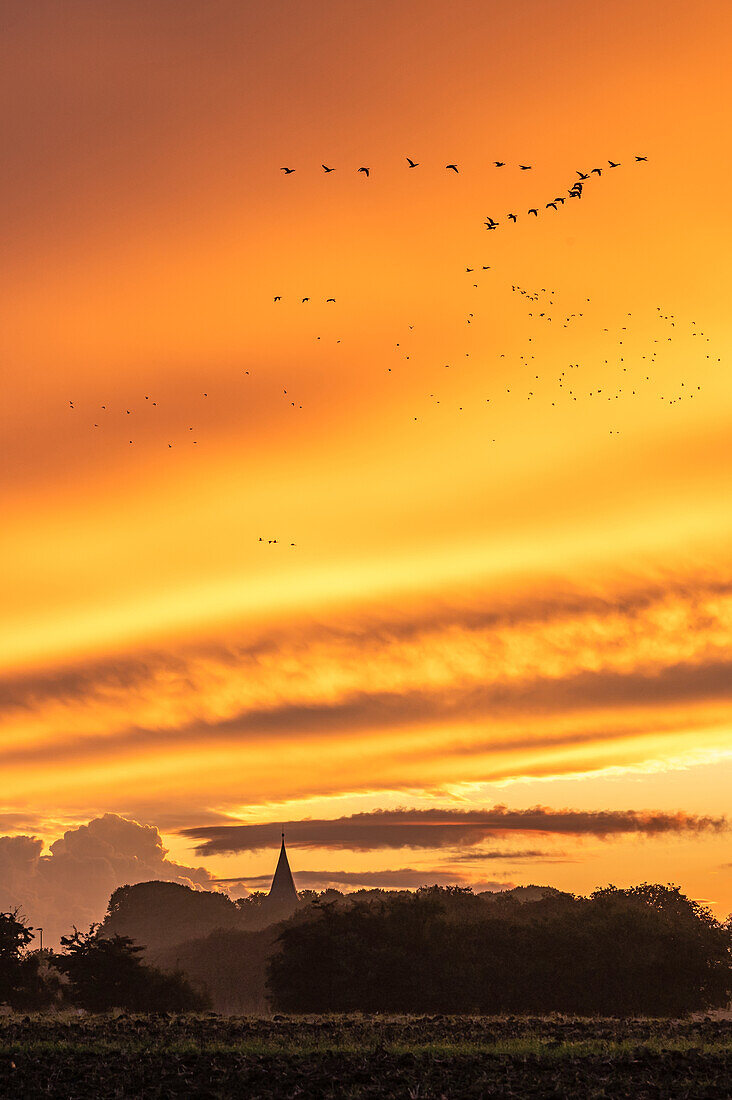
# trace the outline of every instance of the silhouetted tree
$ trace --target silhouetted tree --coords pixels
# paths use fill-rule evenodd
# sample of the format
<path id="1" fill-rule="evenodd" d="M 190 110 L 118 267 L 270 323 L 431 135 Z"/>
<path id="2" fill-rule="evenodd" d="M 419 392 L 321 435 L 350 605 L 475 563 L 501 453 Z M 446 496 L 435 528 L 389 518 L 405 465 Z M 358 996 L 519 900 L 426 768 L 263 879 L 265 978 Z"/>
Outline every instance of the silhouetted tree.
<path id="1" fill-rule="evenodd" d="M 71 1002 L 92 1011 L 105 1011 L 117 1007 L 139 1012 L 197 1010 L 208 1006 L 207 999 L 195 991 L 181 973 L 165 973 L 142 963 L 140 956 L 144 949 L 127 936 L 103 936 L 98 925 L 92 925 L 88 932 L 75 931 L 61 938 L 63 954 L 54 958 L 54 965 L 69 977 L 67 996 Z"/>
<path id="2" fill-rule="evenodd" d="M 236 899 L 234 903 L 241 913 L 246 914 L 256 912 L 260 912 L 267 898 L 267 894 L 263 891 L 255 891 L 244 897 Z"/>
<path id="3" fill-rule="evenodd" d="M 49 967 L 50 952 L 28 951 L 28 946 L 34 938 L 34 931 L 25 921 L 19 909 L 0 914 L 0 1003 L 8 1003 L 12 1008 L 25 1011 L 43 1009 L 59 998 L 60 986 L 58 976 Z"/>
<path id="4" fill-rule="evenodd" d="M 25 923 L 19 909 L 0 914 L 0 1002 L 13 1004 L 21 990 L 23 979 L 23 966 L 25 949 L 34 937 L 32 928 Z"/>
<path id="5" fill-rule="evenodd" d="M 151 881 L 117 888 L 111 895 L 106 916 L 102 924 L 102 933 L 106 936 L 121 935 L 131 937 L 136 943 L 144 944 L 148 958 L 155 962 L 158 951 L 167 949 L 170 945 L 221 928 L 242 926 L 242 915 L 237 905 L 221 892 L 195 890 L 182 884 L 159 881 Z"/>

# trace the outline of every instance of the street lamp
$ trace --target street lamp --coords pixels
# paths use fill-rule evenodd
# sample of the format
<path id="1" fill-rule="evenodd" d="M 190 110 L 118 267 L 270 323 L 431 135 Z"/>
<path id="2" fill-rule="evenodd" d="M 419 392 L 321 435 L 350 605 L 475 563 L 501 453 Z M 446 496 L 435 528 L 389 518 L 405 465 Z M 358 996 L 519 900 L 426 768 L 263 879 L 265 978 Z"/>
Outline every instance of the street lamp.
<path id="1" fill-rule="evenodd" d="M 43 929 L 42 927 L 38 927 L 37 926 L 36 931 L 40 933 L 40 947 L 39 949 L 41 954 L 43 951 Z"/>

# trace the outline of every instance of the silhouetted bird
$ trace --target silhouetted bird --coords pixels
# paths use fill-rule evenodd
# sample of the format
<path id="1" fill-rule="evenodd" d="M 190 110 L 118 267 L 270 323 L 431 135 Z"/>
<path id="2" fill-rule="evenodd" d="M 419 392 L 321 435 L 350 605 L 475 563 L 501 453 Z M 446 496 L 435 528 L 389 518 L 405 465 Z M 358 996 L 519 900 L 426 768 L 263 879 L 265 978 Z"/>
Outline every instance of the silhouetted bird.
<path id="1" fill-rule="evenodd" d="M 290 174 L 296 170 L 291 168 L 285 167 L 284 167 L 280 169 L 281 171 L 287 174 Z"/>
<path id="2" fill-rule="evenodd" d="M 515 213 L 510 213 L 506 216 L 510 219 L 515 223 L 517 221 L 517 217 Z"/>
<path id="3" fill-rule="evenodd" d="M 636 155 L 635 157 L 635 161 L 638 162 L 642 162 L 647 161 L 647 156 L 640 156 Z"/>
<path id="4" fill-rule="evenodd" d="M 538 217 L 538 211 L 536 208 L 532 208 L 528 210 L 528 214 L 533 214 Z"/>
<path id="5" fill-rule="evenodd" d="M 326 299 L 326 303 L 335 303 L 337 299 L 333 298 L 328 298 L 330 299 Z"/>
<path id="6" fill-rule="evenodd" d="M 472 271 L 475 269 L 467 267 L 466 267 L 466 273 L 474 272 Z"/>
<path id="7" fill-rule="evenodd" d="M 524 165 L 519 164 L 519 169 L 523 171 L 528 170 L 529 170 L 534 166 L 530 166 Z"/>
<path id="8" fill-rule="evenodd" d="M 575 171 L 578 176 L 580 180 L 586 180 L 589 178 L 589 174 L 583 173 L 579 171 Z"/>
<path id="9" fill-rule="evenodd" d="M 445 167 L 452 170 L 456 173 L 458 173 L 458 168 L 456 164 L 447 164 Z"/>
<path id="10" fill-rule="evenodd" d="M 598 174 L 600 176 L 602 173 L 602 169 L 601 169 L 597 167 L 591 170 L 591 174 L 594 173 Z"/>
<path id="11" fill-rule="evenodd" d="M 408 157 L 406 157 L 406 159 L 410 168 L 414 168 L 418 166 L 419 166 L 419 162 L 415 162 Z"/>
<path id="12" fill-rule="evenodd" d="M 365 167 L 360 167 L 357 171 L 360 173 L 364 173 L 368 178 L 369 176 L 369 169 Z"/>
<path id="13" fill-rule="evenodd" d="M 546 204 L 546 208 L 550 208 L 551 207 L 555 209 L 556 212 L 557 208 L 556 202 L 550 202 Z"/>
<path id="14" fill-rule="evenodd" d="M 322 163 L 321 167 L 323 168 L 324 172 L 328 173 L 334 171 L 335 169 L 331 167 L 329 167 Z"/>
<path id="15" fill-rule="evenodd" d="M 505 166 L 505 162 L 503 162 L 495 161 L 494 164 L 497 168 Z"/>
<path id="16" fill-rule="evenodd" d="M 614 162 L 610 160 L 608 160 L 608 164 L 611 168 L 615 168 L 616 167 L 621 166 L 621 162 Z"/>
<path id="17" fill-rule="evenodd" d="M 309 297 L 305 297 L 302 299 L 302 303 L 310 302 L 309 301 Z"/>
<path id="18" fill-rule="evenodd" d="M 281 296 L 275 296 L 274 298 L 274 302 L 277 302 L 281 300 Z"/>

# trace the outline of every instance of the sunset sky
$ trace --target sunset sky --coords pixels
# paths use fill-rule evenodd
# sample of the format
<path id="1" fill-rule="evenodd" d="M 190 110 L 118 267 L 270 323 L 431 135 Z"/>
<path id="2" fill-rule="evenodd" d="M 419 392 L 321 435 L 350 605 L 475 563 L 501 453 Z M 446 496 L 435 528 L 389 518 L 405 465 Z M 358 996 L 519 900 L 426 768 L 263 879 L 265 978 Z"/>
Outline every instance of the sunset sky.
<path id="1" fill-rule="evenodd" d="M 482 889 L 539 882 L 582 893 L 609 882 L 672 881 L 724 917 L 732 907 L 732 521 L 729 66 L 732 8 L 726 0 L 516 0 L 272 0 L 4 0 L 0 6 L 2 293 L 0 441 L 0 909 L 15 903 L 54 926 L 102 915 L 111 888 L 135 878 L 167 877 L 244 892 L 268 883 L 283 822 L 299 886 L 400 886 L 455 881 Z M 587 173 L 581 200 L 567 193 Z"/>

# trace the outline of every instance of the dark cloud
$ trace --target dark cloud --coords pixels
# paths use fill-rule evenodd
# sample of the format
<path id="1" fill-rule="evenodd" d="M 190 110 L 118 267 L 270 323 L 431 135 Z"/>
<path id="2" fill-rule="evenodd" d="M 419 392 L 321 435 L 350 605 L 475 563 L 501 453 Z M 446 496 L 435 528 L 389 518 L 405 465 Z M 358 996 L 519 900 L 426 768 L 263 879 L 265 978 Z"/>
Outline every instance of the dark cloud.
<path id="1" fill-rule="evenodd" d="M 639 833 L 648 836 L 672 833 L 717 831 L 726 827 L 726 819 L 665 812 L 621 810 L 592 811 L 556 810 L 540 806 L 517 811 L 498 805 L 486 810 L 428 809 L 377 810 L 333 819 L 308 819 L 296 821 L 190 828 L 182 830 L 183 835 L 195 841 L 198 854 L 230 853 L 276 847 L 280 831 L 285 830 L 288 846 L 292 848 L 319 848 L 361 851 L 401 848 L 456 848 L 478 844 L 497 835 L 548 834 L 605 838 L 616 835 Z"/>
<path id="2" fill-rule="evenodd" d="M 205 808 L 199 809 L 187 802 L 185 808 L 167 808 L 146 802 L 137 802 L 133 804 L 126 804 L 122 807 L 114 805 L 113 809 L 121 817 L 133 819 L 143 824 L 151 825 L 167 833 L 176 833 L 189 824 L 193 817 L 199 824 L 229 824 L 236 819 L 231 815 Z"/>
<path id="3" fill-rule="evenodd" d="M 247 743 L 279 737 L 336 735 L 340 737 L 380 729 L 485 721 L 504 717 L 579 712 L 622 707 L 670 707 L 683 703 L 732 699 L 732 660 L 698 665 L 674 665 L 650 673 L 584 672 L 560 679 L 550 677 L 462 688 L 452 685 L 447 691 L 357 692 L 333 703 L 287 704 L 255 709 L 218 722 L 197 721 L 168 730 L 135 727 L 100 737 L 58 735 L 52 743 L 8 747 L 0 752 L 0 762 L 8 766 L 42 759 L 46 762 L 90 759 L 136 750 L 203 742 L 214 743 Z M 499 747 L 517 749 L 543 744 L 574 744 L 585 740 L 591 742 L 617 736 L 627 737 L 627 730 L 604 732 L 541 734 L 502 741 Z M 496 743 L 487 738 L 483 744 L 470 743 L 466 752 L 484 752 Z M 659 718 L 655 714 L 652 728 L 657 730 Z"/>
<path id="4" fill-rule="evenodd" d="M 479 864 L 483 861 L 519 861 L 524 860 L 556 863 L 561 862 L 574 862 L 565 858 L 563 852 L 554 852 L 538 849 L 502 850 L 498 849 L 488 850 L 477 850 L 473 849 L 469 851 L 451 854 L 449 858 L 450 863 L 462 863 Z"/>
<path id="5" fill-rule="evenodd" d="M 45 824 L 45 820 L 41 815 L 19 812 L 4 812 L 0 814 L 0 831 L 15 833 L 21 831 L 34 831 L 40 828 Z"/>
<path id="6" fill-rule="evenodd" d="M 297 889 L 325 889 L 332 887 L 403 889 L 412 889 L 433 885 L 466 885 L 470 883 L 469 877 L 458 872 L 426 870 L 410 868 L 370 871 L 297 871 L 294 875 Z M 269 889 L 272 875 L 258 876 L 221 879 L 216 881 L 222 884 L 240 883 L 252 890 Z M 506 881 L 496 881 L 489 884 L 481 882 L 483 888 L 506 888 Z"/>
<path id="7" fill-rule="evenodd" d="M 42 855 L 43 841 L 33 836 L 0 836 L 0 911 L 20 907 L 33 925 L 44 927 L 44 941 L 52 945 L 74 924 L 81 928 L 102 918 L 110 895 L 118 886 L 156 879 L 179 882 L 195 887 L 210 887 L 212 875 L 202 867 L 194 868 L 169 861 L 157 828 L 110 814 L 106 814 L 84 825 L 68 830 L 50 846 L 50 854 Z"/>
<path id="8" fill-rule="evenodd" d="M 282 651 L 302 655 L 325 642 L 339 650 L 371 653 L 400 642 L 414 642 L 458 630 L 470 633 L 527 625 L 538 627 L 572 618 L 622 616 L 628 620 L 629 633 L 652 606 L 670 599 L 680 601 L 701 629 L 710 627 L 708 600 L 732 595 L 732 582 L 724 578 L 691 575 L 649 578 L 605 592 L 571 588 L 565 581 L 553 578 L 554 594 L 550 597 L 538 588 L 509 595 L 472 595 L 469 601 L 457 594 L 428 609 L 394 610 L 389 617 L 362 612 L 360 621 L 344 623 L 335 618 L 329 623 L 297 622 L 263 636 L 183 647 L 176 651 L 152 650 L 47 670 L 39 669 L 0 677 L 0 710 L 32 709 L 50 702 L 72 704 L 155 686 L 159 680 L 187 680 L 192 665 L 200 661 L 254 672 Z"/>

